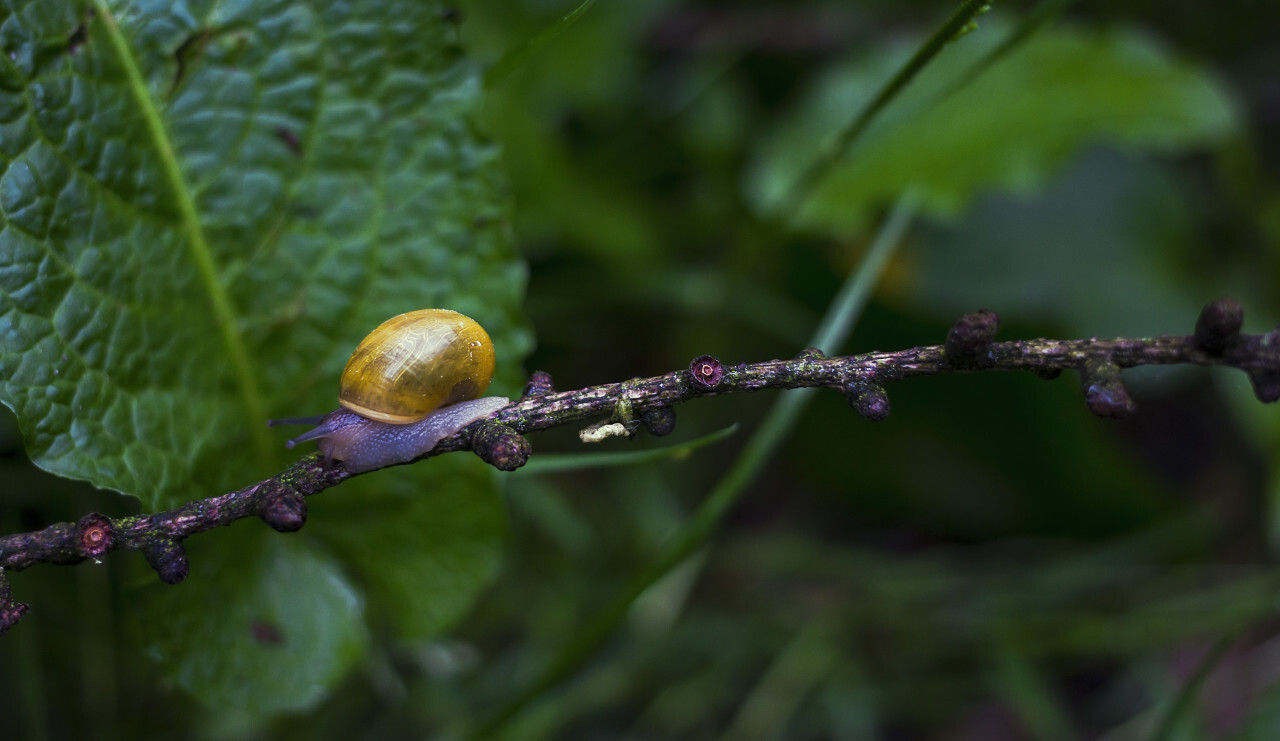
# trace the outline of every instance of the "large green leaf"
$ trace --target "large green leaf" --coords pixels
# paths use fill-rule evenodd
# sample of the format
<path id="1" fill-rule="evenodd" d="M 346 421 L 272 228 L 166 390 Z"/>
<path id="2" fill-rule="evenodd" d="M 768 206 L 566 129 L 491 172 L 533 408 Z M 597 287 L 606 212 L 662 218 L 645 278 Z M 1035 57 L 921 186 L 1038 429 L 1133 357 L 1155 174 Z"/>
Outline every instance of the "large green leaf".
<path id="1" fill-rule="evenodd" d="M 190 579 L 175 589 L 150 581 L 140 596 L 141 640 L 153 657 L 169 666 L 175 681 L 211 706 L 249 720 L 263 714 L 311 706 L 325 698 L 328 688 L 361 656 L 368 639 L 363 622 L 364 600 L 332 559 L 297 541 L 244 530 L 229 534 L 221 544 L 204 539 L 192 551 L 202 557 L 194 560 Z"/>
<path id="2" fill-rule="evenodd" d="M 0 400 L 16 412 L 32 460 L 51 471 L 138 496 L 149 511 L 242 486 L 285 464 L 284 434 L 268 433 L 266 417 L 319 413 L 335 406 L 337 375 L 360 336 L 393 313 L 431 306 L 455 307 L 486 325 L 499 351 L 499 391 L 510 391 L 531 340 L 519 310 L 526 273 L 507 240 L 507 196 L 496 147 L 474 128 L 482 100 L 479 72 L 459 53 L 452 17 L 439 6 L 414 0 L 143 3 L 36 0 L 0 5 Z M 176 589 L 157 585 L 138 616 L 142 633 L 173 678 L 203 699 L 242 705 L 251 715 L 304 706 L 323 694 L 365 647 L 364 614 L 391 614 L 401 635 L 422 636 L 457 618 L 494 570 L 503 523 L 494 477 L 477 459 L 459 457 L 448 465 L 423 465 L 372 474 L 321 498 L 351 497 L 347 516 L 331 517 L 315 506 L 306 532 L 283 545 L 261 524 L 243 523 L 249 545 L 223 530 L 193 540 L 192 575 Z M 369 504 L 359 493 L 380 488 L 400 493 L 397 507 Z M 271 627 L 245 632 L 257 615 L 284 635 L 279 645 Z M 402 609 L 401 591 L 412 587 L 418 609 Z"/>
<path id="3" fill-rule="evenodd" d="M 350 496 L 329 498 L 312 509 L 314 520 L 344 525 L 315 530 L 315 534 L 354 569 L 357 580 L 370 595 L 374 624 L 390 623 L 398 635 L 410 639 L 427 638 L 460 618 L 474 601 L 476 585 L 487 583 L 497 570 L 501 553 L 493 545 L 505 530 L 504 508 L 499 498 L 492 496 L 492 474 L 455 455 L 432 462 L 449 473 L 448 486 L 402 477 L 378 481 L 368 477 L 354 481 Z"/>
<path id="4" fill-rule="evenodd" d="M 1213 79 L 1200 69 L 1175 59 L 1148 38 L 1131 30 L 1092 31 L 1057 28 L 1042 31 L 966 84 L 978 62 L 1001 42 L 1003 24 L 987 21 L 979 30 L 943 51 L 867 131 L 860 144 L 847 153 L 792 219 L 803 226 L 841 230 L 862 229 L 875 210 L 908 187 L 917 186 L 925 210 L 936 215 L 952 215 L 985 187 L 1026 189 L 1040 184 L 1083 146 L 1100 142 L 1164 151 L 1216 141 L 1236 127 L 1233 106 Z M 910 43 L 876 48 L 832 69 L 762 148 L 746 186 L 758 209 L 767 212 L 784 200 L 800 173 L 911 52 Z"/>
<path id="5" fill-rule="evenodd" d="M 314 499 L 302 538 L 285 537 L 260 526 L 238 525 L 235 531 L 190 541 L 192 574 L 178 587 L 169 588 L 148 577 L 135 598 L 141 605 L 135 619 L 147 650 L 179 684 L 213 707 L 237 707 L 245 723 L 272 712 L 313 706 L 359 657 L 366 644 L 365 618 L 374 629 L 389 628 L 402 639 L 415 640 L 430 636 L 459 619 L 497 569 L 505 524 L 501 502 L 494 492 L 493 473 L 458 455 L 432 461 L 433 477 L 378 474 L 344 484 L 341 495 Z"/>
<path id="6" fill-rule="evenodd" d="M 524 277 L 503 236 L 504 202 L 496 149 L 472 128 L 480 93 L 479 77 L 450 42 L 454 29 L 439 8 L 411 1 L 350 3 L 226 2 L 86 5 L 45 0 L 8 10 L 3 20 L 0 103 L 0 396 L 18 415 L 31 457 L 45 469 L 139 496 L 150 509 L 245 484 L 284 460 L 264 426 L 267 415 L 313 413 L 333 404 L 337 372 L 358 338 L 388 315 L 441 304 L 473 315 L 490 330 L 507 365 L 527 347 L 516 310 Z"/>

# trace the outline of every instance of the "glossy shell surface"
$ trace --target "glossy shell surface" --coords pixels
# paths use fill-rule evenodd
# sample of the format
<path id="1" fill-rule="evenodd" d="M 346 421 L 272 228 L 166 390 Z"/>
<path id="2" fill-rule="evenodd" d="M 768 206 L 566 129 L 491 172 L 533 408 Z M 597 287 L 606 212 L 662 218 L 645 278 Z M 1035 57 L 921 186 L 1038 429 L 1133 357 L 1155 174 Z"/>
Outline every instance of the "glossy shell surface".
<path id="1" fill-rule="evenodd" d="M 420 420 L 439 407 L 478 397 L 491 383 L 495 362 L 493 346 L 485 330 L 473 320 L 457 312 L 439 309 L 426 309 L 399 315 L 381 324 L 356 347 L 342 374 L 339 401 L 342 406 L 366 418 L 396 424 L 408 424 Z"/>

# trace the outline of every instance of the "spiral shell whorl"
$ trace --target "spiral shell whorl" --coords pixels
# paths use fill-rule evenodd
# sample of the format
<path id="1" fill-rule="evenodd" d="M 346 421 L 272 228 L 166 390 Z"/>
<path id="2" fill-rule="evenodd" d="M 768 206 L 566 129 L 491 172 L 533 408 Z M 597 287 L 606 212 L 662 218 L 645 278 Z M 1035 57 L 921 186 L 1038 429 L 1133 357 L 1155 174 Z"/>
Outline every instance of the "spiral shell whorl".
<path id="1" fill-rule="evenodd" d="M 426 309 L 399 315 L 381 324 L 360 343 L 352 354 L 343 372 L 340 387 L 340 402 L 342 406 L 367 418 L 393 424 L 408 424 L 422 419 L 439 407 L 479 397 L 492 381 L 495 359 L 492 343 L 484 329 L 472 319 L 453 311 L 438 309 Z"/>

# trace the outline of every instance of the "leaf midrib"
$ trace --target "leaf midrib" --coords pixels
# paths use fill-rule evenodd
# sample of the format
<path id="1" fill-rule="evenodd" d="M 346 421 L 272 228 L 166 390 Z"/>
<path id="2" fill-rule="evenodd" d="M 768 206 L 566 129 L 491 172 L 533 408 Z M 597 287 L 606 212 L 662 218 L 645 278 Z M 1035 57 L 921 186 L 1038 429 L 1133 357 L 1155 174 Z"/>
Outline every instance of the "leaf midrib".
<path id="1" fill-rule="evenodd" d="M 209 296 L 218 330 L 232 366 L 244 411 L 250 422 L 247 426 L 254 453 L 260 467 L 269 469 L 273 458 L 265 424 L 261 424 L 266 418 L 265 406 L 245 344 L 236 330 L 238 322 L 227 292 L 219 279 L 209 244 L 205 236 L 192 194 L 184 178 L 170 138 L 153 99 L 148 91 L 135 58 L 104 0 L 94 0 L 96 16 L 100 20 L 125 73 L 129 87 L 143 116 L 170 185 L 176 198 L 190 253 L 198 269 L 201 282 Z"/>

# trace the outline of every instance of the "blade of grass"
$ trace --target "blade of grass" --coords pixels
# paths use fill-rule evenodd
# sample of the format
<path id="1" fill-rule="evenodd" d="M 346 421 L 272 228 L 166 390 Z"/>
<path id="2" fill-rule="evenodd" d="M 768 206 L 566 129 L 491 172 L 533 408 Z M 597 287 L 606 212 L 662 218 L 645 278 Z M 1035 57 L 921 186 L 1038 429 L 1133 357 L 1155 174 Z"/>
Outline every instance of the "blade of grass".
<path id="1" fill-rule="evenodd" d="M 1021 17 L 1017 26 L 1002 43 L 971 66 L 954 86 L 940 97 L 944 98 L 961 89 L 967 84 L 978 77 L 997 61 L 1019 46 L 1046 24 L 1060 16 L 1075 0 L 1047 0 L 1037 5 L 1030 13 Z"/>
<path id="2" fill-rule="evenodd" d="M 1077 0 L 1047 0 L 1037 5 L 1030 13 L 1021 17 L 1017 25 L 1000 44 L 973 63 L 952 81 L 947 88 L 936 94 L 924 107 L 935 106 L 959 92 L 976 80 L 997 62 L 1020 46 L 1044 26 L 1058 17 Z"/>
<path id="3" fill-rule="evenodd" d="M 1221 663 L 1238 637 L 1238 632 L 1233 631 L 1222 636 L 1210 647 L 1197 665 L 1191 677 L 1187 680 L 1168 704 L 1151 736 L 1151 741 L 1164 741 L 1174 737 L 1174 733 L 1201 687 L 1215 668 Z"/>
<path id="4" fill-rule="evenodd" d="M 814 388 L 788 391 L 778 398 L 729 470 L 682 529 L 669 540 L 658 557 L 645 569 L 636 575 L 625 588 L 572 638 L 540 673 L 508 703 L 472 733 L 474 738 L 492 738 L 507 722 L 540 696 L 577 670 L 615 630 L 625 617 L 634 601 L 652 585 L 704 545 L 721 518 L 738 499 L 788 433 L 812 397 Z M 833 352 L 844 342 L 866 303 L 885 265 L 902 238 L 914 215 L 917 199 L 913 193 L 901 196 L 879 231 L 866 255 L 835 297 L 810 344 L 826 352 Z"/>
<path id="5" fill-rule="evenodd" d="M 502 82 L 534 53 L 556 38 L 590 9 L 596 0 L 585 0 L 576 8 L 530 39 L 505 53 L 484 75 L 485 89 L 492 89 Z"/>
<path id="6" fill-rule="evenodd" d="M 1000 698 L 1020 718 L 1031 737 L 1051 741 L 1078 738 L 1067 713 L 1055 695 L 1054 690 L 1032 658 L 1025 652 L 1009 631 L 997 631 L 990 652 L 994 657 L 992 675 L 989 680 L 994 695 Z"/>
<path id="7" fill-rule="evenodd" d="M 650 450 L 612 453 L 546 454 L 534 457 L 513 475 L 540 474 L 632 465 L 686 457 L 694 450 L 724 439 L 736 433 L 739 425 L 735 424 L 690 441 Z"/>
<path id="8" fill-rule="evenodd" d="M 786 646 L 782 649 L 743 700 L 735 717 L 720 737 L 724 741 L 747 741 L 785 738 L 787 727 L 800 705 L 830 672 L 836 657 L 827 627 L 815 622 L 801 628 Z"/>
<path id="9" fill-rule="evenodd" d="M 778 214 L 790 213 L 808 197 L 813 190 L 831 171 L 860 138 L 874 119 L 942 49 L 965 33 L 975 17 L 989 8 L 988 0 L 966 0 L 952 15 L 885 84 L 876 95 L 807 168 L 799 176 L 786 196 L 779 203 Z"/>

